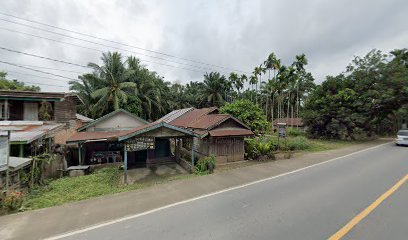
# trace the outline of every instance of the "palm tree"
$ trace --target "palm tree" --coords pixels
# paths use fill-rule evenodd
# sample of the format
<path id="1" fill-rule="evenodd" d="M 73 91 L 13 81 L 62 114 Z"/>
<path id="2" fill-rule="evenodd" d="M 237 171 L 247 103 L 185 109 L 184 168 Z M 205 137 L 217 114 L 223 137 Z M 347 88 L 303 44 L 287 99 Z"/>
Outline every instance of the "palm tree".
<path id="1" fill-rule="evenodd" d="M 103 87 L 96 90 L 92 93 L 92 97 L 99 99 L 96 104 L 96 106 L 104 108 L 108 107 L 107 103 L 112 102 L 114 110 L 118 110 L 120 107 L 120 103 L 127 103 L 127 96 L 126 91 L 131 90 L 136 88 L 136 84 L 134 82 L 130 82 L 126 81 L 127 74 L 126 69 L 122 61 L 121 54 L 117 52 L 112 53 L 108 52 L 103 54 L 101 59 L 104 64 L 100 66 L 94 63 L 90 63 L 87 65 L 94 70 L 93 74 L 91 75 L 96 81 L 100 82 Z"/>
<path id="2" fill-rule="evenodd" d="M 248 79 L 246 75 L 244 74 L 242 74 L 239 78 L 239 86 L 238 84 L 239 88 L 238 92 L 240 95 L 240 89 L 243 89 L 244 87 L 245 81 L 246 83 Z"/>
<path id="3" fill-rule="evenodd" d="M 98 111 L 95 106 L 94 106 L 96 102 L 94 98 L 92 97 L 92 93 L 98 88 L 97 83 L 98 82 L 92 81 L 95 79 L 91 76 L 88 76 L 88 74 L 86 74 L 82 76 L 77 77 L 81 80 L 79 81 L 70 81 L 69 84 L 69 88 L 70 90 L 75 92 L 77 96 L 81 99 L 81 101 L 82 105 L 78 106 L 78 111 L 82 114 L 89 117 L 94 118 L 98 116 Z"/>
<path id="4" fill-rule="evenodd" d="M 257 83 L 258 80 L 256 76 L 255 75 L 251 75 L 249 81 L 249 82 L 251 86 L 251 100 L 253 103 L 253 85 Z"/>
<path id="5" fill-rule="evenodd" d="M 219 107 L 222 106 L 225 100 L 223 96 L 226 92 L 226 81 L 227 83 L 225 76 L 224 76 L 217 72 L 211 72 L 210 74 L 206 73 L 204 76 L 204 88 L 200 95 L 200 98 L 204 100 L 210 106 L 215 106 Z"/>
<path id="6" fill-rule="evenodd" d="M 308 60 L 306 58 L 305 54 L 300 54 L 302 55 L 298 55 L 295 57 L 296 59 L 292 66 L 296 68 L 297 74 L 298 75 L 302 75 L 304 72 L 304 66 L 308 64 Z M 299 103 L 300 105 L 299 96 L 299 81 L 301 81 L 301 79 L 299 76 L 296 80 L 296 116 L 299 117 Z M 297 126 L 296 126 L 298 129 L 298 122 L 297 120 Z"/>

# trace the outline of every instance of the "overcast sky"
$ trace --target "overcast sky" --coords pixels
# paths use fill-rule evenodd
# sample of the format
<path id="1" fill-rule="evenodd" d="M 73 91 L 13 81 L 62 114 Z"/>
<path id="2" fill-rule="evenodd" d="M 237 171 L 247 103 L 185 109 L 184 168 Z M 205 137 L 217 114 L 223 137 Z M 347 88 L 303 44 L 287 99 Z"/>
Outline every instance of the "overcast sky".
<path id="1" fill-rule="evenodd" d="M 264 61 L 270 52 L 274 52 L 286 64 L 291 64 L 296 54 L 305 53 L 309 61 L 308 70 L 312 72 L 318 84 L 327 76 L 340 73 L 355 55 L 363 55 L 374 48 L 388 52 L 396 48 L 408 48 L 408 0 L 369 0 L 365 1 L 351 0 L 331 1 L 317 0 L 299 1 L 243 0 L 174 0 L 170 1 L 150 0 L 143 1 L 129 0 L 100 0 L 96 1 L 76 0 L 34 0 L 30 1 L 2 0 L 0 12 L 92 35 L 145 49 L 180 57 L 176 58 L 70 33 L 7 16 L 0 15 L 0 47 L 38 55 L 82 65 L 92 62 L 99 63 L 101 52 L 114 49 L 58 35 L 10 22 L 11 21 L 119 48 L 124 56 L 132 54 L 140 58 L 150 69 L 155 71 L 168 81 L 185 83 L 191 81 L 201 81 L 203 73 L 207 71 L 219 71 L 227 74 L 233 69 L 248 72 Z M 86 68 L 60 63 L 0 50 L 0 60 L 21 65 L 32 65 L 37 69 L 76 79 L 79 73 L 89 71 Z M 9 71 L 10 77 L 17 78 L 26 82 L 47 84 L 56 86 L 41 85 L 42 89 L 48 91 L 67 91 L 67 79 L 47 75 L 0 63 L 0 70 Z M 27 33 L 93 49 L 92 50 L 71 46 L 10 31 L 11 30 Z M 29 74 L 44 77 L 41 78 L 22 74 Z M 46 67 L 60 70 L 52 70 L 38 67 Z M 187 61 L 179 58 L 183 58 L 196 61 Z"/>

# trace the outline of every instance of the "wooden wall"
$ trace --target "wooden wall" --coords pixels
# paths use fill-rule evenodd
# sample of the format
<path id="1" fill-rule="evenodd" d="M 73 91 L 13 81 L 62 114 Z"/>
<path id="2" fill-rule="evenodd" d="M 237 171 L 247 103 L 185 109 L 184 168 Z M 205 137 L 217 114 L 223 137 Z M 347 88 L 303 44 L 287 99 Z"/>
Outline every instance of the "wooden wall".
<path id="1" fill-rule="evenodd" d="M 223 138 L 212 138 L 212 141 L 210 142 L 209 149 L 210 155 L 215 155 L 217 159 L 217 163 L 224 163 L 244 160 L 244 138 L 242 137 L 225 137 Z"/>
<path id="2" fill-rule="evenodd" d="M 76 103 L 73 97 L 66 97 L 63 101 L 55 102 L 54 107 L 54 117 L 55 121 L 59 122 L 63 122 L 65 123 L 76 119 Z"/>

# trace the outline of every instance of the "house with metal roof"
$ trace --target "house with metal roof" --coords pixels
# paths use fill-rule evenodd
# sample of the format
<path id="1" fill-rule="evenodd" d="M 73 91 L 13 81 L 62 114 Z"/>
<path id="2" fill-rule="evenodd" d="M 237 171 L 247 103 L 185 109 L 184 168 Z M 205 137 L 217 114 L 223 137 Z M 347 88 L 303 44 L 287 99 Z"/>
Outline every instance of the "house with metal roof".
<path id="1" fill-rule="evenodd" d="M 250 128 L 240 121 L 229 114 L 219 114 L 218 108 L 214 107 L 210 108 L 205 108 L 201 109 L 191 108 L 182 109 L 173 111 L 161 118 L 157 122 L 163 121 L 169 124 L 189 130 L 200 136 L 192 142 L 185 141 L 183 146 L 190 149 L 192 144 L 195 152 L 200 156 L 206 156 L 213 155 L 217 158 L 217 163 L 223 163 L 244 160 L 244 138 L 249 137 L 254 135 Z"/>
<path id="2" fill-rule="evenodd" d="M 0 131 L 10 131 L 10 140 L 11 144 L 10 151 L 10 156 L 21 157 L 34 156 L 43 152 L 47 149 L 50 150 L 53 144 L 65 144 L 66 139 L 76 131 L 76 128 L 82 125 L 86 119 L 79 120 L 76 114 L 76 105 L 81 101 L 76 95 L 69 93 L 21 91 L 7 90 L 0 90 Z"/>
<path id="3" fill-rule="evenodd" d="M 150 123 L 124 110 L 121 109 L 110 113 L 79 128 L 77 133 L 70 137 L 66 142 L 69 144 L 77 146 L 77 157 L 78 161 L 74 164 L 83 165 L 106 164 L 120 162 L 124 163 L 125 169 L 135 167 L 148 167 L 161 164 L 174 163 L 178 160 L 177 146 L 173 151 L 171 151 L 170 140 L 176 143 L 184 139 L 192 139 L 199 136 L 188 129 L 175 126 L 162 121 L 158 121 Z"/>

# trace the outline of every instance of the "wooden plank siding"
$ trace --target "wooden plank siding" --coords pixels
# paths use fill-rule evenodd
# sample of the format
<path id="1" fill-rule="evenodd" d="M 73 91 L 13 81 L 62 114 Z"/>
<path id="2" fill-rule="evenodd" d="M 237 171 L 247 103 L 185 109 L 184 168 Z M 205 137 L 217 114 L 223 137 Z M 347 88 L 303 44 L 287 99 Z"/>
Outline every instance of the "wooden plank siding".
<path id="1" fill-rule="evenodd" d="M 63 101 L 59 101 L 55 102 L 54 107 L 54 120 L 57 122 L 67 123 L 71 120 L 75 120 L 76 118 L 76 103 L 73 97 L 66 97 Z"/>

